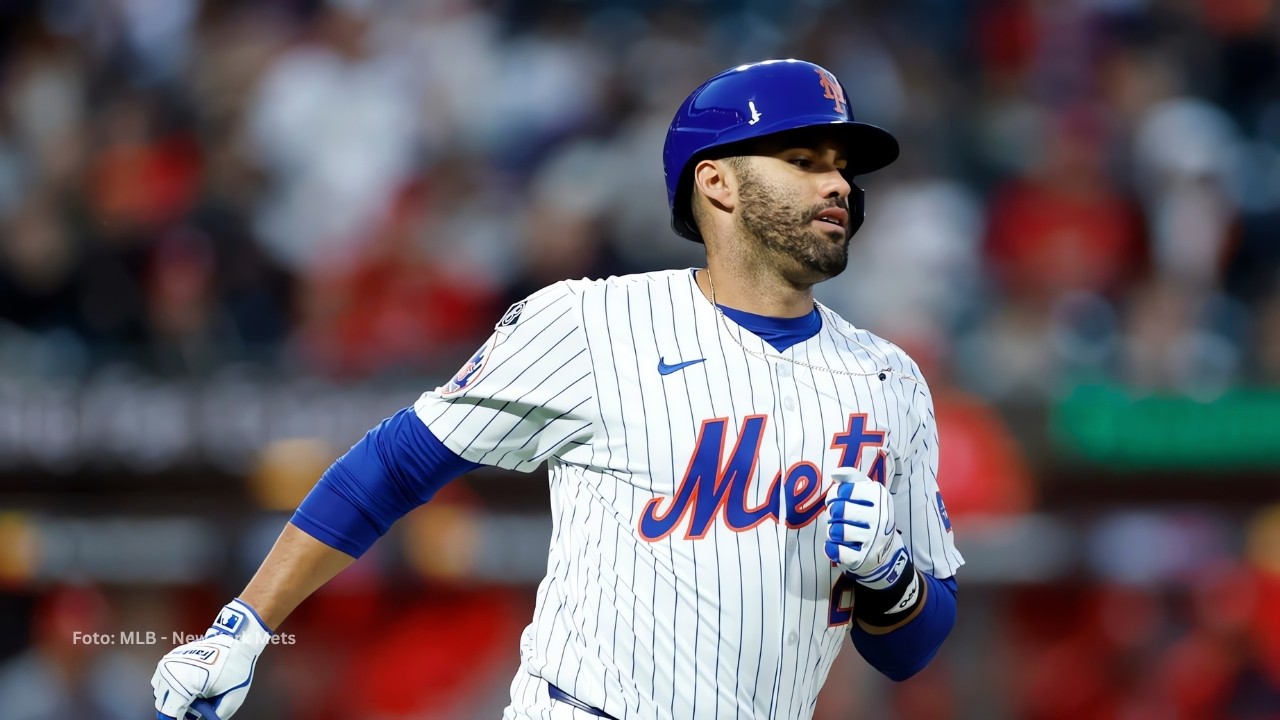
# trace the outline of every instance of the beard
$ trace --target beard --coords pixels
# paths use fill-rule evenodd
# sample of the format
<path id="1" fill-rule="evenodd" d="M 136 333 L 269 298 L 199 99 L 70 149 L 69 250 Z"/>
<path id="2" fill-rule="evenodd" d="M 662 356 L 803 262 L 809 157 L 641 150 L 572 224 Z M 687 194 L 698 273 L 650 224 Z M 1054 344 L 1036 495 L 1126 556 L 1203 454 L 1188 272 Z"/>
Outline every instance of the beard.
<path id="1" fill-rule="evenodd" d="M 736 173 L 740 182 L 741 223 L 748 238 L 755 241 L 762 260 L 770 262 L 781 271 L 786 278 L 798 284 L 811 284 L 837 276 L 847 268 L 850 235 L 847 230 L 832 226 L 832 230 L 840 230 L 844 237 L 838 241 L 833 240 L 830 234 L 816 229 L 811 224 L 823 210 L 833 207 L 848 209 L 847 199 L 810 206 L 784 189 L 759 178 L 758 174 L 744 163 Z"/>

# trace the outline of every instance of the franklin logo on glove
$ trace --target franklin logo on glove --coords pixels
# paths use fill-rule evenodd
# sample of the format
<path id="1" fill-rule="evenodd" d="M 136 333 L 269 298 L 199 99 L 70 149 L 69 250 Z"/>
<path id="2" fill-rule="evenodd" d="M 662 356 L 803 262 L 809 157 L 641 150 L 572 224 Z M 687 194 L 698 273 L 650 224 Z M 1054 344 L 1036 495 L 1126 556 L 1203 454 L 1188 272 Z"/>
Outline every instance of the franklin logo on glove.
<path id="1" fill-rule="evenodd" d="M 212 664 L 219 655 L 219 649 L 214 647 L 193 647 L 183 650 L 174 650 L 171 655 L 197 659 L 208 664 Z"/>

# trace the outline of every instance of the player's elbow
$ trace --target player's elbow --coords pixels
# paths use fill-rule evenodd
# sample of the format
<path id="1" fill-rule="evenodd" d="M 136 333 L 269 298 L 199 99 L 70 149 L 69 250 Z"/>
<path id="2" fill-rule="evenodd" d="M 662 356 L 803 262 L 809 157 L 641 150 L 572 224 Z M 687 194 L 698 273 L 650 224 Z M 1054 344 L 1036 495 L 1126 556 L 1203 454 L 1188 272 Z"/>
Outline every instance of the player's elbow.
<path id="1" fill-rule="evenodd" d="M 891 632 L 874 635 L 855 625 L 851 634 L 854 645 L 871 666 L 883 675 L 896 682 L 907 680 L 925 668 L 937 654 L 954 626 L 956 618 L 956 600 L 953 583 L 926 576 L 929 588 L 925 605 L 914 619 Z"/>
<path id="2" fill-rule="evenodd" d="M 926 667 L 937 653 L 937 647 L 925 656 L 909 664 L 880 666 L 876 668 L 886 677 L 895 682 L 902 682 L 914 676 Z"/>
<path id="3" fill-rule="evenodd" d="M 919 667 L 902 672 L 890 671 L 884 671 L 883 674 L 889 679 L 895 682 L 902 682 L 914 676 L 919 672 Z"/>

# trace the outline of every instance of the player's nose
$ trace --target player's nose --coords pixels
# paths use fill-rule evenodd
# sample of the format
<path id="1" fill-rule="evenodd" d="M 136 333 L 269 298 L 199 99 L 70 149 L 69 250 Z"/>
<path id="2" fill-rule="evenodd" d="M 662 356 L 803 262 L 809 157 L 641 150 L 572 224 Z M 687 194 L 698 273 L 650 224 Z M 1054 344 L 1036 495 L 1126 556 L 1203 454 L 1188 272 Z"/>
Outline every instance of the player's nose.
<path id="1" fill-rule="evenodd" d="M 842 172 L 833 169 L 821 175 L 819 190 L 823 200 L 837 199 L 843 201 L 848 198 L 852 191 L 852 185 Z"/>
<path id="2" fill-rule="evenodd" d="M 828 202 L 833 199 L 840 199 L 842 206 L 852 191 L 852 184 L 850 178 L 846 177 L 843 169 L 846 165 L 847 159 L 847 150 L 840 144 L 833 142 L 825 142 L 817 148 L 818 157 L 814 168 L 822 199 Z"/>

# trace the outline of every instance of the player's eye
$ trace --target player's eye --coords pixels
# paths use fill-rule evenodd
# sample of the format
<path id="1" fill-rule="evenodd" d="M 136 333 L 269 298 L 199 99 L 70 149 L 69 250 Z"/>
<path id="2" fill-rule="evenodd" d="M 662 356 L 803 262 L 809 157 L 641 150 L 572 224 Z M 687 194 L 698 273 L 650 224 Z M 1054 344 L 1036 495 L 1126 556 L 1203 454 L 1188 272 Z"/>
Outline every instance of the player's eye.
<path id="1" fill-rule="evenodd" d="M 807 157 L 794 157 L 789 160 L 790 164 L 802 169 L 807 169 L 813 167 L 813 161 Z"/>

